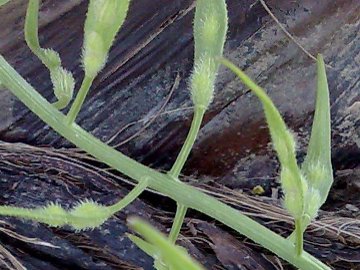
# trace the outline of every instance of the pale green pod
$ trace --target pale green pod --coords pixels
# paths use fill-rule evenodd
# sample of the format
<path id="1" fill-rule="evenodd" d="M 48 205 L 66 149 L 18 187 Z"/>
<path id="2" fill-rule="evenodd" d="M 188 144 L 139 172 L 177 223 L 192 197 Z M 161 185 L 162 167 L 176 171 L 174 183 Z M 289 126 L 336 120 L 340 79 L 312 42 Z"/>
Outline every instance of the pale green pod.
<path id="1" fill-rule="evenodd" d="M 327 178 L 329 177 L 329 173 L 325 166 L 319 162 L 314 161 L 314 163 L 308 165 L 305 170 L 303 166 L 303 168 L 304 174 L 305 172 L 310 185 L 315 189 L 321 191 L 323 187 L 324 182 L 327 182 Z"/>
<path id="2" fill-rule="evenodd" d="M 223 55 L 223 50 L 226 37 L 228 22 L 227 8 L 225 0 L 196 0 L 196 6 L 194 24 L 195 59 L 195 64 L 205 58 L 211 58 L 215 60 Z M 217 65 L 213 67 L 216 69 Z"/>
<path id="3" fill-rule="evenodd" d="M 216 75 L 213 71 L 212 72 L 215 61 L 209 58 L 201 60 L 195 67 L 191 79 L 192 99 L 195 105 L 206 109 L 211 102 L 213 98 L 214 87 Z"/>
<path id="4" fill-rule="evenodd" d="M 69 212 L 68 219 L 68 224 L 78 231 L 82 230 L 91 229 L 101 226 L 109 217 L 111 217 L 112 213 L 107 207 L 99 204 L 90 200 L 85 201 L 81 202 Z"/>
<path id="5" fill-rule="evenodd" d="M 41 56 L 40 58 L 43 63 L 51 70 L 53 69 L 61 66 L 61 59 L 58 53 L 52 49 L 41 49 Z"/>
<path id="6" fill-rule="evenodd" d="M 317 215 L 319 209 L 321 205 L 321 197 L 319 191 L 315 189 L 310 189 L 309 188 L 308 193 L 306 196 L 306 207 L 305 214 L 308 216 L 309 220 L 310 221 L 314 219 Z"/>
<path id="7" fill-rule="evenodd" d="M 73 93 L 75 86 L 75 82 L 73 77 L 71 73 L 61 67 L 58 67 L 50 73 L 54 88 L 54 93 L 58 100 L 54 105 L 56 108 L 61 109 L 67 106 L 71 100 L 73 95 Z"/>
<path id="8" fill-rule="evenodd" d="M 83 55 L 83 65 L 85 69 L 86 76 L 91 77 L 95 77 L 99 71 L 103 68 L 106 62 L 107 56 L 107 51 L 104 45 L 103 39 L 102 39 L 101 35 L 94 31 L 90 32 L 91 33 L 86 33 L 85 39 L 87 43 L 92 44 L 91 46 L 84 46 Z"/>
<path id="9" fill-rule="evenodd" d="M 301 195 L 295 192 L 288 192 L 284 197 L 283 204 L 285 209 L 289 212 L 292 217 L 296 219 L 300 219 L 303 215 L 304 213 L 304 209 L 300 203 L 299 205 L 299 201 L 301 204 Z"/>
<path id="10" fill-rule="evenodd" d="M 330 106 L 330 99 L 324 60 L 320 53 L 317 58 L 317 86 L 315 111 L 310 140 L 306 157 L 302 165 L 302 170 L 309 182 L 309 185 L 313 185 L 319 192 L 321 197 L 321 204 L 319 207 L 325 202 L 333 182 L 333 173 L 331 161 L 331 129 Z"/>
<path id="11" fill-rule="evenodd" d="M 295 218 L 301 218 L 304 212 L 304 204 L 303 195 L 299 192 L 298 187 L 294 178 L 294 174 L 288 168 L 284 167 L 281 170 L 280 179 L 281 184 L 284 194 L 284 205 L 290 214 Z M 302 176 L 301 178 L 302 190 L 306 193 L 308 189 L 306 180 Z"/>
<path id="12" fill-rule="evenodd" d="M 304 207 L 305 203 L 304 198 L 307 188 L 306 182 L 302 175 L 297 163 L 295 152 L 296 148 L 296 144 L 293 136 L 291 132 L 287 127 L 279 112 L 270 98 L 263 89 L 254 82 L 242 71 L 226 59 L 221 59 L 221 63 L 223 64 L 233 71 L 242 81 L 248 88 L 252 90 L 262 103 L 274 148 L 276 150 L 281 166 L 281 182 L 285 192 L 285 206 L 289 209 L 290 205 L 290 201 L 297 205 L 291 206 L 291 214 L 295 213 L 297 218 L 301 216 L 304 212 Z M 293 201 L 293 198 L 288 198 L 290 193 L 295 194 L 297 199 Z"/>
<path id="13" fill-rule="evenodd" d="M 39 211 L 39 218 L 37 221 L 46 223 L 47 224 L 54 227 L 59 227 L 63 226 L 67 224 L 67 217 L 68 213 L 59 205 L 55 203 L 50 203 L 50 204 L 42 209 L 36 210 L 33 211 Z"/>
<path id="14" fill-rule="evenodd" d="M 197 107 L 207 108 L 213 99 L 214 86 L 219 66 L 217 59 L 223 55 L 224 44 L 226 39 L 227 25 L 228 18 L 226 4 L 225 0 L 197 0 L 194 23 L 194 41 L 195 45 L 194 60 L 194 70 L 191 77 L 191 95 L 193 103 Z"/>
<path id="15" fill-rule="evenodd" d="M 83 60 L 83 65 L 86 76 L 93 78 L 97 75 L 104 66 L 106 62 L 108 53 L 117 33 L 125 20 L 129 6 L 130 0 L 90 0 L 86 19 L 84 29 Z"/>

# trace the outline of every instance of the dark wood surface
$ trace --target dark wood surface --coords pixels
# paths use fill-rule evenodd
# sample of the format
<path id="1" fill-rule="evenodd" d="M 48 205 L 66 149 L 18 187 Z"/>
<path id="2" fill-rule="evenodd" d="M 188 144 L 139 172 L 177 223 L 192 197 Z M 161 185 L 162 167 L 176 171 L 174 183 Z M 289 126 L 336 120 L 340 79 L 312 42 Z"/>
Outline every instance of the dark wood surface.
<path id="1" fill-rule="evenodd" d="M 187 87 L 192 65 L 193 44 L 192 35 L 193 0 L 137 0 L 132 2 L 128 17 L 112 48 L 107 65 L 96 80 L 77 121 L 82 126 L 103 141 L 112 139 L 110 144 L 126 154 L 157 169 L 169 169 L 185 137 L 191 120 L 191 104 Z M 87 161 L 77 169 L 73 163 L 82 162 L 84 157 L 64 153 L 61 149 L 73 146 L 50 129 L 8 92 L 0 91 L 0 140 L 4 142 L 1 151 L 0 169 L 4 193 L 1 197 L 2 204 L 39 205 L 55 198 L 68 205 L 83 197 L 91 197 L 111 201 L 124 194 L 127 190 L 116 177 L 96 173 L 101 164 Z M 328 76 L 331 95 L 331 107 L 333 130 L 333 162 L 336 172 L 354 172 L 360 168 L 360 85 L 359 81 L 360 51 L 360 2 L 355 0 L 284 1 L 266 1 L 271 9 L 290 33 L 312 54 L 322 53 L 328 65 Z M 222 68 L 219 75 L 215 97 L 201 130 L 199 139 L 183 174 L 195 176 L 203 182 L 212 181 L 237 189 L 246 189 L 262 183 L 268 195 L 276 185 L 277 162 L 272 151 L 260 103 L 230 72 Z M 230 26 L 225 54 L 267 90 L 298 139 L 300 160 L 305 152 L 314 108 L 314 93 L 316 82 L 316 65 L 294 42 L 290 41 L 258 2 L 250 0 L 228 0 Z M 83 76 L 80 61 L 83 25 L 88 1 L 77 0 L 57 1 L 43 1 L 40 14 L 40 38 L 42 46 L 53 48 L 60 52 L 64 65 L 73 72 L 78 86 Z M 15 0 L 0 9 L 0 53 L 42 94 L 50 101 L 55 101 L 48 72 L 24 44 L 22 29 L 27 0 Z M 99 260 L 97 265 L 89 263 L 94 253 L 85 249 L 89 265 L 85 259 L 68 266 L 63 261 L 72 262 L 76 256 L 58 250 L 58 256 L 30 246 L 25 248 L 29 255 L 29 261 L 22 261 L 30 269 L 42 269 L 43 256 L 51 256 L 46 261 L 48 269 L 122 269 L 120 263 L 148 268 L 151 262 L 148 258 L 137 259 L 137 251 L 125 240 L 111 247 L 109 254 L 100 252 L 98 257 L 112 257 L 114 261 Z M 43 226 L 35 226 L 10 219 L 18 231 L 25 232 L 31 227 L 34 231 L 34 236 L 48 232 L 48 241 L 55 235 L 64 242 L 69 233 L 50 230 Z M 128 210 L 132 213 L 138 212 L 151 217 L 156 210 L 146 202 L 139 201 Z M 166 100 L 177 75 L 181 77 L 179 86 L 173 93 L 163 112 L 145 130 L 143 126 L 156 116 Z M 106 225 L 116 236 L 125 231 L 126 214 L 121 214 L 119 221 Z M 108 239 L 99 235 L 100 231 L 85 233 L 84 238 L 94 240 L 93 245 L 102 248 Z M 204 261 L 221 264 L 216 256 L 195 250 Z M 5 237 L 6 247 L 19 256 L 18 244 Z M 353 183 L 341 182 L 340 188 L 347 190 L 348 186 L 359 188 L 358 179 Z M 75 239 L 70 241 L 73 249 L 84 253 Z M 342 205 L 349 203 L 338 193 L 332 192 L 332 198 L 342 198 Z M 29 194 L 33 182 L 33 198 L 23 197 L 23 193 Z M 92 180 L 87 180 L 85 167 L 90 171 Z M 114 137 L 127 124 L 127 129 Z M 63 155 L 54 159 L 58 150 Z M 29 149 L 19 142 L 35 147 Z M 72 185 L 63 184 L 67 178 Z M 354 199 L 351 206 L 360 204 Z M 118 266 L 111 265 L 119 258 Z M 137 132 L 137 137 L 126 140 Z M 111 184 L 105 182 L 110 176 Z M 65 161 L 70 157 L 76 161 Z"/>

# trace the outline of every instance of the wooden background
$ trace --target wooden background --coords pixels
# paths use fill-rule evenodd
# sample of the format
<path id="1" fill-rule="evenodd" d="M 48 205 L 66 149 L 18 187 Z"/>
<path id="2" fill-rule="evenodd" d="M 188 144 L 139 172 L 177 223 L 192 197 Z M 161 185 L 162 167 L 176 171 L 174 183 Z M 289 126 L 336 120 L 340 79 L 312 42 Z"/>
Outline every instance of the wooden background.
<path id="1" fill-rule="evenodd" d="M 76 122 L 102 140 L 106 141 L 124 153 L 159 170 L 169 169 L 176 156 L 189 128 L 192 113 L 187 84 L 192 65 L 193 45 L 192 34 L 193 0 L 137 0 L 132 2 L 127 19 L 112 48 L 107 65 L 96 81 Z M 355 0 L 313 0 L 295 1 L 266 1 L 272 11 L 291 34 L 312 54 L 322 53 L 328 66 L 333 132 L 333 162 L 336 178 L 335 188 L 326 207 L 330 210 L 333 203 L 341 210 L 348 206 L 359 207 L 360 176 L 360 79 L 360 2 Z M 0 91 L 0 169 L 2 193 L 0 199 L 2 204 L 35 206 L 56 200 L 69 206 L 80 198 L 93 198 L 108 203 L 125 194 L 128 187 L 119 180 L 119 175 L 109 174 L 102 165 L 88 158 L 44 124 L 7 91 Z M 184 172 L 188 180 L 196 177 L 200 183 L 214 182 L 232 189 L 249 190 L 260 183 L 265 189 L 265 195 L 271 195 L 277 186 L 277 162 L 272 151 L 260 103 L 228 70 L 221 68 L 214 100 L 208 113 L 193 152 Z M 225 54 L 267 90 L 297 137 L 299 148 L 299 160 L 304 155 L 312 120 L 316 79 L 315 63 L 293 42 L 289 40 L 279 27 L 268 15 L 260 3 L 254 0 L 228 0 L 230 24 Z M 142 267 L 151 270 L 151 260 L 140 253 L 124 236 L 126 216 L 131 212 L 153 218 L 155 224 L 162 226 L 171 220 L 156 217 L 159 210 L 172 211 L 173 205 L 165 206 L 155 202 L 170 203 L 149 194 L 105 225 L 104 229 L 73 236 L 70 231 L 49 229 L 44 226 L 5 218 L 5 227 L 30 237 L 36 237 L 63 248 L 55 249 L 35 244 L 26 244 L 2 233 L 1 244 L 29 269 L 124 269 Z M 57 1 L 44 0 L 40 14 L 40 41 L 43 47 L 51 47 L 59 52 L 66 68 L 73 72 L 78 86 L 83 76 L 80 59 L 82 39 L 82 29 L 88 1 L 76 0 Z M 22 29 L 27 0 L 14 0 L 0 9 L 0 53 L 42 94 L 50 101 L 55 101 L 48 72 L 24 44 Z M 190 241 L 187 245 L 197 257 L 211 269 L 218 265 L 230 269 L 231 264 L 220 256 L 216 249 L 210 252 L 194 246 Z M 329 262 L 347 262 L 346 256 L 356 259 L 344 243 L 345 252 L 329 256 Z M 197 228 L 210 238 L 218 228 L 202 222 Z M 253 255 L 258 266 L 269 267 L 257 250 Z M 170 97 L 170 91 L 177 75 L 180 83 Z"/>

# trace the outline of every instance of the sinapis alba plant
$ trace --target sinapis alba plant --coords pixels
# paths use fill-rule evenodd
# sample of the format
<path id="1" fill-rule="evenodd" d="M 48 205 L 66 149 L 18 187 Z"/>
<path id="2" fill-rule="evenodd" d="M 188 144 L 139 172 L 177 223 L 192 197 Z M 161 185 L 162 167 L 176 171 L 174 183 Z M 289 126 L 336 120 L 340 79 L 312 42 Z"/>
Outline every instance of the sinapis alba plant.
<path id="1" fill-rule="evenodd" d="M 318 77 L 315 117 L 307 155 L 302 165 L 298 165 L 295 154 L 295 141 L 291 132 L 286 126 L 280 114 L 266 92 L 229 61 L 222 58 L 227 29 L 227 12 L 225 0 L 196 0 L 194 27 L 195 53 L 194 66 L 189 85 L 192 100 L 194 104 L 194 117 L 187 137 L 173 166 L 169 172 L 164 174 L 143 165 L 115 150 L 91 135 L 75 123 L 76 119 L 94 79 L 106 64 L 108 54 L 116 35 L 124 22 L 129 8 L 130 0 L 90 0 L 84 30 L 84 41 L 82 51 L 82 64 L 85 75 L 81 86 L 70 108 L 69 112 L 66 116 L 59 110 L 68 106 L 72 99 L 75 82 L 71 73 L 62 67 L 59 54 L 51 49 L 41 47 L 38 38 L 38 20 L 39 0 L 29 0 L 25 25 L 25 40 L 32 51 L 49 70 L 57 102 L 51 104 L 45 99 L 0 56 L 0 83 L 8 89 L 34 113 L 62 136 L 100 161 L 133 179 L 138 185 L 117 203 L 109 206 L 98 204 L 90 199 L 79 202 L 68 210 L 55 203 L 34 209 L 6 206 L 0 206 L 0 215 L 4 215 L 33 220 L 57 227 L 68 225 L 76 231 L 97 228 L 113 215 L 128 205 L 147 188 L 155 190 L 177 202 L 177 211 L 169 236 L 164 236 L 146 223 L 136 218 L 129 218 L 129 225 L 139 236 L 129 235 L 129 238 L 145 252 L 154 258 L 154 266 L 160 270 L 204 269 L 191 259 L 183 248 L 175 245 L 182 224 L 188 208 L 197 210 L 219 221 L 273 252 L 296 267 L 305 270 L 326 270 L 330 268 L 303 250 L 303 234 L 307 226 L 316 216 L 317 212 L 326 199 L 332 183 L 332 170 L 330 156 L 330 120 L 329 97 L 324 61 L 319 54 L 317 61 Z M 281 182 L 284 193 L 284 206 L 295 221 L 295 232 L 287 239 L 278 235 L 234 209 L 186 184 L 179 181 L 179 175 L 187 159 L 195 141 L 204 115 L 213 98 L 215 83 L 220 64 L 224 65 L 234 72 L 242 81 L 262 102 L 273 144 L 281 165 Z M 0 0 L 0 6 L 10 1 Z"/>

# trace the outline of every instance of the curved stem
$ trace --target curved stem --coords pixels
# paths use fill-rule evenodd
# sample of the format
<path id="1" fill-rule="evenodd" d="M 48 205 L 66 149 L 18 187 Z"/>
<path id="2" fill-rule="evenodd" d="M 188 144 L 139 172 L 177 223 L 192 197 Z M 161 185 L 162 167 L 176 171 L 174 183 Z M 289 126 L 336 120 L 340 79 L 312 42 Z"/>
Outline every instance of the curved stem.
<path id="1" fill-rule="evenodd" d="M 195 107 L 194 115 L 189 132 L 185 141 L 180 151 L 174 164 L 168 174 L 170 176 L 174 179 L 178 181 L 178 177 L 186 162 L 196 139 L 201 126 L 202 121 L 205 111 L 205 109 L 201 107 Z M 171 242 L 175 243 L 177 238 L 179 234 L 188 208 L 181 204 L 177 203 L 177 208 L 174 221 L 173 222 L 172 227 L 169 234 L 169 238 Z"/>
<path id="2" fill-rule="evenodd" d="M 168 174 L 174 178 L 175 179 L 177 179 L 180 174 L 181 170 L 183 169 L 184 165 L 187 160 L 191 150 L 197 137 L 197 135 L 200 129 L 202 121 L 205 111 L 205 109 L 201 107 L 195 107 L 194 115 L 191 126 L 190 130 L 184 144 L 181 149 L 173 166 L 169 172 Z"/>
<path id="3" fill-rule="evenodd" d="M 273 252 L 296 267 L 306 270 L 330 270 L 330 268 L 323 263 L 306 252 L 302 252 L 301 256 L 296 255 L 295 246 L 289 241 L 246 216 L 237 210 L 194 188 L 178 181 L 172 181 L 170 176 L 163 174 L 143 165 L 119 152 L 102 142 L 75 124 L 69 126 L 66 122 L 66 117 L 49 103 L 11 67 L 0 54 L 0 79 L 4 85 L 28 107 L 32 111 L 40 118 L 65 138 L 102 162 L 133 179 L 139 182 L 149 179 L 149 187 L 159 192 L 185 206 L 191 208 L 211 217 L 251 239 L 265 248 Z"/>
<path id="4" fill-rule="evenodd" d="M 127 206 L 137 198 L 141 195 L 141 194 L 147 187 L 149 182 L 147 178 L 146 179 L 142 181 L 137 185 L 123 198 L 120 201 L 113 205 L 109 206 L 110 211 L 114 214 L 117 212 L 121 211 L 123 208 Z"/>
<path id="5" fill-rule="evenodd" d="M 68 125 L 70 125 L 75 122 L 75 120 L 83 104 L 87 94 L 91 86 L 94 79 L 95 78 L 85 76 L 82 83 L 81 87 L 69 111 L 67 115 L 67 119 L 66 121 Z"/>
<path id="6" fill-rule="evenodd" d="M 295 243 L 296 247 L 297 255 L 300 256 L 303 250 L 303 232 L 301 219 L 295 219 L 295 229 L 296 241 Z"/>
<path id="7" fill-rule="evenodd" d="M 56 109 L 60 110 L 64 109 L 67 105 L 67 102 L 64 100 L 58 100 L 53 103 L 52 104 Z"/>
<path id="8" fill-rule="evenodd" d="M 175 243 L 177 239 L 181 229 L 185 216 L 188 208 L 183 205 L 178 203 L 177 206 L 177 208 L 175 216 L 171 230 L 169 234 L 169 240 L 173 243 Z"/>

